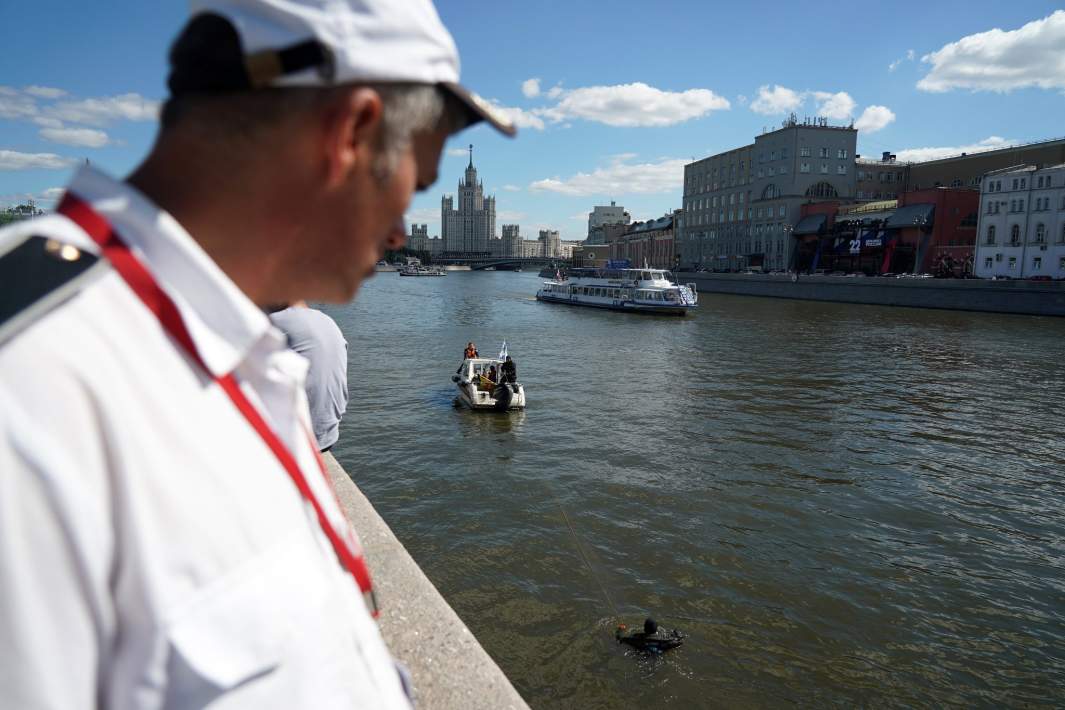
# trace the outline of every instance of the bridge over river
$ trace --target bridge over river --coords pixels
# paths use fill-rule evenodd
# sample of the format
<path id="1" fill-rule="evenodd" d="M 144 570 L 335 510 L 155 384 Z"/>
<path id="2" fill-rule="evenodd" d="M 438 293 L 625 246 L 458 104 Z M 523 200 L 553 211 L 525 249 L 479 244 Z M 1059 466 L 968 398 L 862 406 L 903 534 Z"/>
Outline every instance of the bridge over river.
<path id="1" fill-rule="evenodd" d="M 468 265 L 473 270 L 484 270 L 490 268 L 498 268 L 502 270 L 520 270 L 524 271 L 539 270 L 545 266 L 556 265 L 560 268 L 565 268 L 570 264 L 570 260 L 557 258 L 553 259 L 542 257 L 491 257 L 487 256 L 475 257 L 433 257 L 433 263 L 439 265 Z"/>

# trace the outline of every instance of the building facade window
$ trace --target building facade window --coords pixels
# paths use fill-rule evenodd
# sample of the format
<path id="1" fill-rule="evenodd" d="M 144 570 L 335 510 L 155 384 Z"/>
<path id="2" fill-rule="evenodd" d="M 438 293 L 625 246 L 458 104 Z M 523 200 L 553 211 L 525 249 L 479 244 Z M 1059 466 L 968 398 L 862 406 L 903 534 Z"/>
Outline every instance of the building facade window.
<path id="1" fill-rule="evenodd" d="M 810 157 L 811 155 L 811 149 L 808 147 L 803 147 L 801 148 L 800 149 L 800 157 Z"/>
<path id="2" fill-rule="evenodd" d="M 994 245 L 995 243 L 996 228 L 995 225 L 990 225 L 987 230 L 986 245 Z"/>
<path id="3" fill-rule="evenodd" d="M 826 147 L 820 147 L 819 157 L 824 158 L 828 158 L 829 156 L 829 149 Z"/>
<path id="4" fill-rule="evenodd" d="M 1013 270 L 1015 269 L 1017 260 L 1016 257 L 1009 257 L 1008 262 L 1008 268 L 1009 270 Z"/>
<path id="5" fill-rule="evenodd" d="M 992 269 L 993 267 L 993 261 L 992 257 L 986 257 L 984 261 L 984 268 L 987 269 Z"/>
<path id="6" fill-rule="evenodd" d="M 800 164 L 800 173 L 809 173 L 810 171 L 810 164 L 805 162 L 804 162 Z"/>
<path id="7" fill-rule="evenodd" d="M 837 174 L 842 175 L 846 175 L 847 173 L 847 166 L 844 164 L 839 164 L 837 167 Z"/>
<path id="8" fill-rule="evenodd" d="M 1039 223 L 1036 228 L 1035 239 L 1035 244 L 1041 244 L 1045 243 L 1046 237 L 1046 228 L 1043 223 Z"/>
<path id="9" fill-rule="evenodd" d="M 1041 270 L 1042 264 L 1042 257 L 1034 257 L 1033 259 L 1032 266 L 1033 270 Z"/>
<path id="10" fill-rule="evenodd" d="M 1010 240 L 1011 244 L 1015 245 L 1019 243 L 1019 239 L 1020 231 L 1019 225 L 1015 224 L 1011 226 Z"/>
<path id="11" fill-rule="evenodd" d="M 828 164 L 823 162 L 822 162 L 820 166 L 820 173 L 823 174 L 827 174 L 828 172 Z"/>

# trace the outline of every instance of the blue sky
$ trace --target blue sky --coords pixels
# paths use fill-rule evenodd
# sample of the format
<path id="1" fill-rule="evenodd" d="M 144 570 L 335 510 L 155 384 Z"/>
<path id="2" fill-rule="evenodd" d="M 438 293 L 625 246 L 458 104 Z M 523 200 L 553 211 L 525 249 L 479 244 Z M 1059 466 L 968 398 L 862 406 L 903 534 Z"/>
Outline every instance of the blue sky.
<path id="1" fill-rule="evenodd" d="M 438 233 L 440 196 L 453 192 L 465 166 L 468 142 L 487 191 L 497 197 L 497 225 L 518 222 L 526 239 L 542 228 L 559 229 L 565 239 L 582 239 L 591 206 L 615 200 L 640 220 L 680 207 L 683 162 L 748 143 L 765 127 L 778 126 L 790 109 L 801 116 L 828 115 L 833 123 L 857 122 L 859 152 L 870 157 L 888 149 L 903 158 L 927 157 L 1065 135 L 1065 11 L 1051 2 L 821 2 L 813 12 L 808 3 L 609 2 L 472 2 L 447 0 L 436 5 L 461 50 L 463 83 L 512 113 L 524 128 L 510 141 L 481 126 L 454 137 L 442 161 L 440 183 L 413 202 L 408 217 Z M 87 159 L 115 175 L 126 175 L 147 151 L 156 132 L 156 104 L 165 97 L 166 49 L 188 13 L 184 3 L 114 1 L 103 4 L 44 1 L 0 6 L 6 44 L 0 66 L 0 203 L 13 203 L 32 195 L 46 206 L 69 177 L 73 163 Z"/>

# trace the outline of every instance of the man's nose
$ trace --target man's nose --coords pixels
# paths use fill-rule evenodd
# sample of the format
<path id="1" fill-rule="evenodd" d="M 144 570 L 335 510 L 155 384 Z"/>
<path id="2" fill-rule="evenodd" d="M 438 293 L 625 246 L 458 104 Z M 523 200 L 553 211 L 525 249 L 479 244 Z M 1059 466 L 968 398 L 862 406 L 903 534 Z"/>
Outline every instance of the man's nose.
<path id="1" fill-rule="evenodd" d="M 406 232 L 404 219 L 399 219 L 392 227 L 388 233 L 385 244 L 386 248 L 390 250 L 397 250 L 405 247 L 406 237 Z"/>

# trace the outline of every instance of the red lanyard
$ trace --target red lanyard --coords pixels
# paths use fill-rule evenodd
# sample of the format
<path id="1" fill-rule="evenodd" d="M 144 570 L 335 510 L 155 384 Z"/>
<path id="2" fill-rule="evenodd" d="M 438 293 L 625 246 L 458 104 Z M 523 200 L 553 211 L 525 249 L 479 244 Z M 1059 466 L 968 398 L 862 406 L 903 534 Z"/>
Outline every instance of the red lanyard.
<path id="1" fill-rule="evenodd" d="M 141 301 L 158 320 L 161 326 L 225 393 L 281 464 L 304 499 L 312 505 L 321 528 L 329 540 L 340 562 L 353 577 L 359 588 L 367 597 L 373 617 L 378 616 L 378 610 L 369 573 L 353 530 L 346 522 L 340 530 L 332 524 L 310 487 L 295 458 L 244 394 L 232 372 L 219 378 L 211 375 L 197 349 L 175 304 L 162 289 L 144 265 L 121 240 L 108 220 L 79 198 L 67 192 L 56 210 L 74 222 L 93 238 L 117 272 Z M 312 445 L 322 477 L 331 485 L 317 447 Z"/>

